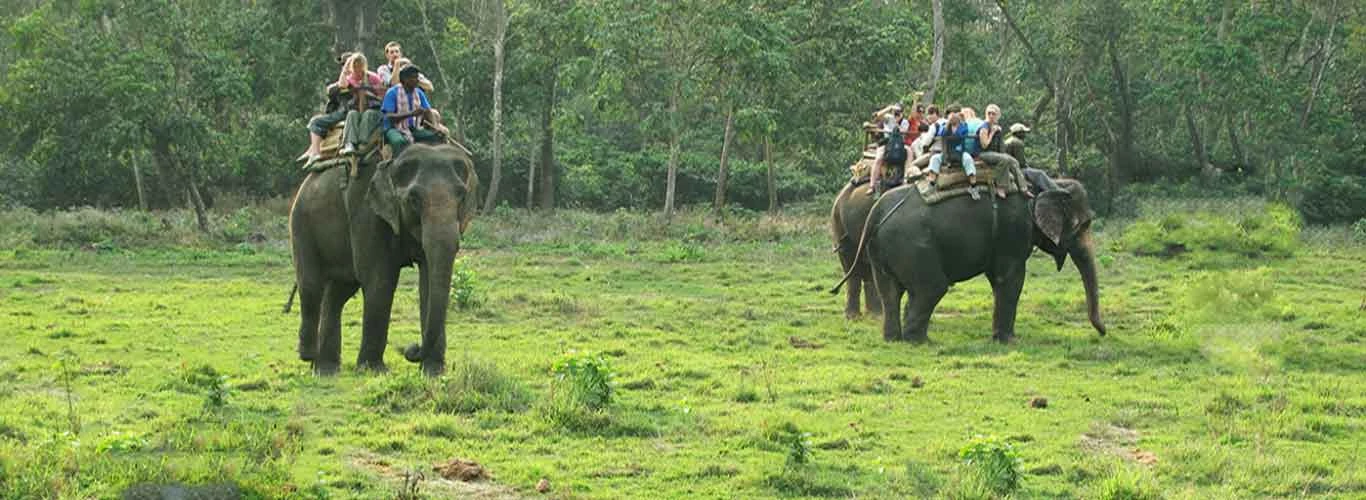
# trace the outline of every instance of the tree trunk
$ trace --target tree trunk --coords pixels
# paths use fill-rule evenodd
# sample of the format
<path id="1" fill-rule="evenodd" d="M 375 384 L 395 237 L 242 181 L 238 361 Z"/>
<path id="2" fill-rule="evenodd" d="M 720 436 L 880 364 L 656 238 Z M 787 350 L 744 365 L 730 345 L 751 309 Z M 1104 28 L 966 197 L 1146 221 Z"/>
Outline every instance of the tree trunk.
<path id="1" fill-rule="evenodd" d="M 1071 114 L 1071 84 L 1061 76 L 1062 71 L 1060 68 L 1059 73 L 1055 110 L 1057 125 L 1056 136 L 1057 152 L 1056 161 L 1057 174 L 1067 176 L 1070 171 L 1070 149 L 1072 137 Z"/>
<path id="2" fill-rule="evenodd" d="M 503 150 L 502 121 L 502 89 L 504 65 L 504 52 L 505 34 L 501 28 L 495 35 L 493 42 L 494 56 L 492 131 L 493 151 L 491 181 L 483 209 L 485 213 L 491 213 L 496 205 L 500 186 Z"/>
<path id="3" fill-rule="evenodd" d="M 728 162 L 733 133 L 734 104 L 728 104 L 723 132 L 723 139 L 715 198 L 715 210 L 718 217 L 723 216 L 726 200 L 726 195 L 728 172 Z"/>
<path id="4" fill-rule="evenodd" d="M 372 39 L 379 20 L 379 16 L 383 2 L 370 0 L 328 0 L 323 5 L 326 16 L 335 28 L 334 36 L 333 53 L 338 54 L 347 51 L 366 51 L 366 42 Z"/>
<path id="5" fill-rule="evenodd" d="M 187 176 L 187 187 L 189 200 L 189 204 L 194 210 L 200 231 L 204 233 L 209 233 L 209 225 L 206 208 L 196 182 L 192 173 Z"/>
<path id="6" fill-rule="evenodd" d="M 1238 134 L 1237 115 L 1230 115 L 1227 121 L 1227 125 L 1231 148 L 1238 166 L 1250 172 L 1250 166 L 1246 155 L 1242 147 Z"/>
<path id="7" fill-rule="evenodd" d="M 1107 42 L 1107 48 L 1117 95 L 1119 128 L 1116 138 L 1112 162 L 1114 170 L 1113 175 L 1120 186 L 1126 184 L 1132 177 L 1134 131 L 1133 120 L 1133 104 L 1128 80 L 1122 64 L 1117 55 L 1117 41 L 1113 33 L 1111 37 Z"/>
<path id="8" fill-rule="evenodd" d="M 671 218 L 674 212 L 676 179 L 680 150 L 680 134 L 678 119 L 678 106 L 681 90 L 681 82 L 674 82 L 672 90 L 670 94 L 668 111 L 670 119 L 670 153 L 667 168 L 665 202 L 664 210 L 666 218 Z"/>
<path id="9" fill-rule="evenodd" d="M 1317 98 L 1320 88 L 1323 76 L 1327 67 L 1331 61 L 1335 47 L 1333 39 L 1338 22 L 1335 18 L 1331 23 L 1329 31 L 1325 39 L 1323 47 L 1323 54 L 1315 68 L 1311 84 L 1310 92 L 1302 113 L 1299 126 L 1302 129 L 1307 126 L 1307 121 L 1313 109 L 1314 103 Z M 1334 3 L 1332 11 L 1337 12 L 1337 2 Z"/>
<path id="10" fill-rule="evenodd" d="M 941 76 L 943 58 L 945 30 L 943 14 L 942 0 L 932 0 L 933 32 L 933 53 L 929 89 L 925 97 L 925 102 L 931 104 L 935 102 L 938 84 Z"/>
<path id="11" fill-rule="evenodd" d="M 135 181 L 137 197 L 140 210 L 144 212 L 148 211 L 148 206 L 144 184 L 144 179 L 141 170 L 138 155 L 133 155 L 132 165 Z"/>
<path id="12" fill-rule="evenodd" d="M 1051 76 L 1052 73 L 1042 57 L 1037 53 L 1032 44 L 1022 31 L 1007 8 L 1003 0 L 996 0 L 997 5 L 1006 21 L 1008 27 L 1015 35 L 1024 47 L 1027 56 L 1033 63 L 1036 72 L 1044 85 L 1046 93 L 1035 107 L 1032 119 L 1031 126 L 1037 126 L 1043 111 L 1049 101 L 1055 99 L 1057 92 L 1057 86 Z M 1064 105 L 1060 99 L 1055 110 Z"/>
<path id="13" fill-rule="evenodd" d="M 557 101 L 557 69 L 552 69 L 548 78 L 548 82 L 542 114 L 542 138 L 540 152 L 541 173 L 539 197 L 539 205 L 542 210 L 552 211 L 555 207 L 555 191 L 557 182 L 557 168 L 555 164 L 553 145 L 554 138 L 553 119 L 553 114 Z"/>
<path id="14" fill-rule="evenodd" d="M 1198 169 L 1204 169 L 1209 162 L 1200 133 L 1199 129 L 1196 122 L 1191 104 L 1187 100 L 1183 100 L 1183 109 L 1186 123 L 1190 137 L 1193 154 L 1198 164 Z"/>
<path id="15" fill-rule="evenodd" d="M 777 213 L 778 205 L 775 172 L 772 157 L 771 137 L 766 135 L 764 142 L 764 161 L 766 166 L 768 194 L 768 209 L 770 213 Z"/>

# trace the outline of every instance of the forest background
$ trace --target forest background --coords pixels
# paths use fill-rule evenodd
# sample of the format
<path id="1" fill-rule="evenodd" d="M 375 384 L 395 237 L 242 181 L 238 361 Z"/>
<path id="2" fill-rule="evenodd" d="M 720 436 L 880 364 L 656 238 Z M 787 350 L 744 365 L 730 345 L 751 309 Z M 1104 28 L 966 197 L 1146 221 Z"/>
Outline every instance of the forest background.
<path id="1" fill-rule="evenodd" d="M 320 108 L 322 86 L 337 74 L 336 52 L 360 46 L 377 67 L 385 41 L 396 40 L 437 86 L 432 100 L 477 157 L 488 209 L 500 204 L 545 208 L 673 210 L 675 206 L 706 204 L 740 210 L 776 210 L 782 203 L 833 196 L 860 150 L 860 124 L 875 109 L 923 90 L 934 104 L 1002 105 L 1005 124 L 1028 123 L 1031 163 L 1087 182 L 1096 210 L 1108 215 L 1143 194 L 1255 195 L 1289 203 L 1311 223 L 1355 222 L 1366 214 L 1366 147 L 1360 127 L 1366 114 L 1366 4 L 1348 0 L 1158 0 L 785 2 L 781 1 L 353 0 L 7 0 L 0 22 L 0 206 L 57 209 L 73 207 L 210 208 L 222 197 L 265 199 L 290 196 L 302 174 L 288 162 L 306 147 L 305 121 Z"/>

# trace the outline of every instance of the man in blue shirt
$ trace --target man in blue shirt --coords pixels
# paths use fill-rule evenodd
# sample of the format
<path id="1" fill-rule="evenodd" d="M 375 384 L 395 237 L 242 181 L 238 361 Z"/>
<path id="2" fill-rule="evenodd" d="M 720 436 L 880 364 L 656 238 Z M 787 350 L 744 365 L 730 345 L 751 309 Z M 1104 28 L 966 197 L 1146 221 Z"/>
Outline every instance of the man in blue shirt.
<path id="1" fill-rule="evenodd" d="M 415 65 L 409 65 L 399 71 L 400 84 L 391 88 L 386 92 L 382 105 L 384 137 L 393 150 L 393 157 L 397 158 L 407 146 L 416 141 L 432 143 L 441 141 L 440 134 L 424 127 L 423 118 L 430 119 L 429 114 L 431 107 L 424 91 L 418 87 L 420 69 Z"/>

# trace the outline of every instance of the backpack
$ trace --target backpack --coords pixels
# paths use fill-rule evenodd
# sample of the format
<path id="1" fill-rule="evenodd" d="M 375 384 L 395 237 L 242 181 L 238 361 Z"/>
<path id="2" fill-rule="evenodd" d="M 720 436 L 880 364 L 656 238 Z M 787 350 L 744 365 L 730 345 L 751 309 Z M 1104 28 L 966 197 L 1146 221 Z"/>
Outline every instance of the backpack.
<path id="1" fill-rule="evenodd" d="M 906 161 L 908 154 L 903 135 L 899 126 L 888 132 L 887 131 L 886 143 L 883 155 L 884 163 L 900 165 Z"/>

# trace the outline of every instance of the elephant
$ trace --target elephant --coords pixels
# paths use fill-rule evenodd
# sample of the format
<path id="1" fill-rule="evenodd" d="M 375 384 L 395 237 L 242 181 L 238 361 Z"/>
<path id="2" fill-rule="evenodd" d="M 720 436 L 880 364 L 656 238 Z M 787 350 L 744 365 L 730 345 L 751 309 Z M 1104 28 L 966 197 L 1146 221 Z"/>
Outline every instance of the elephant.
<path id="1" fill-rule="evenodd" d="M 1106 331 L 1100 312 L 1094 242 L 1090 227 L 1093 218 L 1082 183 L 1064 178 L 1056 183 L 1060 189 L 1043 192 L 1030 201 L 1019 193 L 1012 193 L 1004 199 L 989 196 L 977 201 L 965 196 L 945 199 L 929 206 L 914 185 L 903 186 L 884 193 L 871 209 L 863 239 L 883 307 L 883 336 L 886 341 L 926 342 L 930 317 L 951 284 L 985 274 L 994 292 L 993 339 L 1003 343 L 1013 342 L 1017 305 L 1026 276 L 1026 261 L 1035 246 L 1053 256 L 1059 271 L 1069 254 L 1083 281 L 1090 323 L 1102 337 Z M 906 292 L 910 295 L 904 316 L 905 326 L 903 330 L 900 299 Z"/>
<path id="2" fill-rule="evenodd" d="M 357 368 L 386 371 L 384 360 L 392 303 L 401 268 L 416 264 L 419 271 L 421 345 L 411 345 L 403 352 L 408 361 L 419 362 L 424 373 L 434 376 L 445 371 L 446 334 L 445 325 L 454 260 L 475 211 L 478 180 L 471 157 L 463 149 L 448 145 L 413 144 L 390 162 L 360 162 L 353 180 L 345 166 L 308 174 L 302 183 L 290 209 L 289 230 L 301 310 L 298 351 L 300 359 L 311 362 L 315 374 L 334 375 L 340 368 L 341 342 L 340 320 L 344 305 L 358 290 L 363 290 L 364 304 L 362 338 L 357 360 Z"/>
<path id="3" fill-rule="evenodd" d="M 840 258 L 842 270 L 850 276 L 846 293 L 845 316 L 850 319 L 860 316 L 860 292 L 868 315 L 881 315 L 882 305 L 874 287 L 871 271 L 866 256 L 858 256 L 858 245 L 863 232 L 865 220 L 875 200 L 867 190 L 868 184 L 856 185 L 846 184 L 837 196 L 832 208 L 830 229 L 836 252 Z"/>

